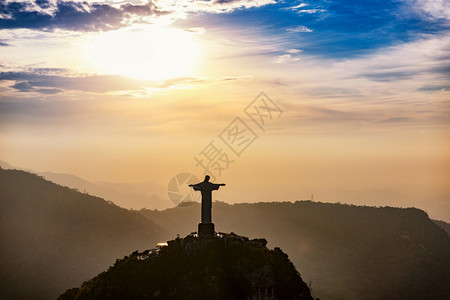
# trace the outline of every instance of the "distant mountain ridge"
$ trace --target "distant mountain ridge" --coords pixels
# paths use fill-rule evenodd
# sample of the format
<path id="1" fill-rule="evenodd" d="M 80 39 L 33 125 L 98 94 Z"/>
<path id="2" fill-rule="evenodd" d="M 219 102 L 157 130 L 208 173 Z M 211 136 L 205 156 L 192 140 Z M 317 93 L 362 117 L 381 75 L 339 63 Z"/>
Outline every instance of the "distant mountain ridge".
<path id="1" fill-rule="evenodd" d="M 4 169 L 17 169 L 37 174 L 57 184 L 71 188 L 76 189 L 81 192 L 90 194 L 111 201 L 117 205 L 125 208 L 138 210 L 143 208 L 152 209 L 157 209 L 162 210 L 168 208 L 173 207 L 173 203 L 170 202 L 167 195 L 167 190 L 163 187 L 153 182 L 131 183 L 92 182 L 75 175 L 69 174 L 50 172 L 37 172 L 32 170 L 19 168 L 14 167 L 8 163 L 0 160 L 0 167 Z"/>
<path id="2" fill-rule="evenodd" d="M 125 208 L 137 210 L 142 209 L 154 209 L 163 210 L 175 206 L 168 198 L 167 188 L 159 184 L 152 182 L 128 183 L 120 183 L 97 181 L 99 182 L 92 182 L 75 175 L 69 174 L 50 172 L 37 172 L 29 169 L 19 168 L 12 166 L 6 162 L 0 160 L 0 167 L 7 169 L 17 169 L 27 171 L 41 175 L 53 182 L 65 186 L 103 198 Z M 450 222 L 450 194 L 423 195 L 419 196 L 415 195 L 405 195 L 393 190 L 376 188 L 342 189 L 307 189 L 301 188 L 296 191 L 296 195 L 304 195 L 298 196 L 294 199 L 309 199 L 313 196 L 315 201 L 359 205 L 405 207 L 409 207 L 414 206 L 429 212 L 434 219 Z M 279 201 L 278 195 L 273 195 L 274 197 L 263 201 L 265 202 Z M 257 197 L 245 202 L 255 203 Z M 293 199 L 286 199 L 282 201 L 295 200 Z M 243 195 L 237 195 L 238 198 Z M 236 201 L 228 201 L 232 203 Z"/>
<path id="3" fill-rule="evenodd" d="M 304 280 L 311 283 L 313 296 L 323 299 L 445 299 L 450 293 L 450 237 L 446 232 L 430 220 L 424 211 L 413 208 L 404 209 L 388 207 L 380 208 L 305 201 L 299 201 L 294 203 L 282 202 L 231 205 L 217 201 L 213 205 L 213 218 L 217 231 L 233 231 L 246 236 L 265 236 L 272 247 L 281 247 L 301 271 Z M 199 204 L 193 204 L 192 206 L 178 207 L 162 211 L 141 210 L 142 214 L 168 230 L 169 234 L 188 234 L 196 225 L 196 221 L 199 216 Z"/>
<path id="4" fill-rule="evenodd" d="M 69 287 L 78 284 L 109 266 L 118 258 L 137 249 L 145 249 L 159 242 L 164 233 L 160 227 L 137 213 L 119 207 L 100 198 L 81 193 L 69 188 L 60 186 L 34 174 L 23 171 L 0 169 L 0 240 L 2 241 L 0 251 L 0 298 L 11 299 L 47 299 L 54 298 Z"/>
<path id="5" fill-rule="evenodd" d="M 172 207 L 173 205 L 167 198 L 166 191 L 163 187 L 151 182 L 146 182 L 133 184 L 129 183 L 90 182 L 80 177 L 69 174 L 65 174 L 49 172 L 39 172 L 38 174 L 49 180 L 58 184 L 79 190 L 81 192 L 85 192 L 105 199 L 113 202 L 117 205 L 129 209 L 134 209 L 136 210 L 144 208 L 161 210 Z"/>

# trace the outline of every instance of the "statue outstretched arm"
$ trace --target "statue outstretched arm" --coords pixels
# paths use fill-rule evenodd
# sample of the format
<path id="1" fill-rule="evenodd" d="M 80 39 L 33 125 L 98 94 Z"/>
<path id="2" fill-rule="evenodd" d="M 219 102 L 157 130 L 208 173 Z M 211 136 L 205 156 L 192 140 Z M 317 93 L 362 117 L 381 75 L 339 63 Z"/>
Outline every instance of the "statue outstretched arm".
<path id="1" fill-rule="evenodd" d="M 191 187 L 196 191 L 200 191 L 202 190 L 201 183 L 196 183 L 198 184 L 189 184 L 189 187 Z"/>

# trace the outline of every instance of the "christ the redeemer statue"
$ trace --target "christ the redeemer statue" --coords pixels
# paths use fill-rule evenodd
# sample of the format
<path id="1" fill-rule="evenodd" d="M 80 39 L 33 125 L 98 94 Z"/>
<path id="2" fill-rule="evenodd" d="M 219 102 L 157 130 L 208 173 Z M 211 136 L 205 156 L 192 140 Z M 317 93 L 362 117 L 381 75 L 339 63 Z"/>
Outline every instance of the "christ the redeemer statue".
<path id="1" fill-rule="evenodd" d="M 196 184 L 192 184 L 188 186 L 193 188 L 196 191 L 201 191 L 202 198 L 201 213 L 201 222 L 199 225 L 199 235 L 214 235 L 214 225 L 212 222 L 212 190 L 218 190 L 220 186 L 225 186 L 225 184 L 217 184 L 209 182 L 210 176 L 206 174 L 204 181 Z"/>

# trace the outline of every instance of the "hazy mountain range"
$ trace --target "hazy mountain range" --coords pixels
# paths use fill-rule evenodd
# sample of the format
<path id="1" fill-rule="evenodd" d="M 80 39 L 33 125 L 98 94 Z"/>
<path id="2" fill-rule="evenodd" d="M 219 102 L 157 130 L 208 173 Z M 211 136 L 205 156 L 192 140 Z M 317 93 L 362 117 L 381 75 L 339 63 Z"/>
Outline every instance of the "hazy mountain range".
<path id="1" fill-rule="evenodd" d="M 6 162 L 0 160 L 0 166 L 4 169 L 18 169 L 27 171 L 38 174 L 55 183 L 75 189 L 93 195 L 103 198 L 125 208 L 138 210 L 143 208 L 163 210 L 175 206 L 168 198 L 167 189 L 163 184 L 148 181 L 137 183 L 104 182 L 102 181 L 92 182 L 75 175 L 50 172 L 38 172 L 30 169 L 18 168 Z M 363 188 L 347 190 L 345 189 L 310 189 L 299 188 L 296 194 L 304 196 L 296 199 L 285 199 L 282 201 L 289 201 L 311 199 L 312 196 L 315 201 L 335 203 L 336 202 L 359 205 L 405 207 L 409 207 L 413 206 L 424 210 L 429 213 L 431 218 L 442 220 L 449 222 L 450 210 L 450 195 L 440 194 L 427 196 L 411 195 L 407 196 L 392 190 L 376 188 Z M 243 191 L 246 202 L 258 202 L 262 201 L 267 202 L 267 200 L 260 200 L 257 196 L 248 198 L 248 191 Z M 240 202 L 242 195 L 237 194 L 226 202 L 230 203 Z M 280 201 L 278 197 L 267 199 L 270 201 Z"/>
<path id="2" fill-rule="evenodd" d="M 282 202 L 228 205 L 217 201 L 213 206 L 213 217 L 217 231 L 232 232 L 252 238 L 263 237 L 267 239 L 270 247 L 279 247 L 288 254 L 306 282 L 311 286 L 313 296 L 325 299 L 443 299 L 450 294 L 450 237 L 442 228 L 448 225 L 438 226 L 421 210 L 413 208 L 371 207 L 302 201 L 294 203 Z M 182 236 L 196 230 L 200 217 L 199 204 L 194 203 L 160 211 L 151 210 L 131 211 L 119 207 L 100 198 L 57 185 L 29 172 L 0 169 L 0 223 L 1 254 L 0 294 L 10 299 L 43 299 L 54 298 L 70 287 L 78 286 L 84 281 L 107 269 L 115 260 L 133 251 L 153 248 L 157 242 L 173 239 L 178 233 Z"/>
<path id="3" fill-rule="evenodd" d="M 132 183 L 91 182 L 75 175 L 49 172 L 36 172 L 31 170 L 23 169 L 42 176 L 48 180 L 58 184 L 64 186 L 79 190 L 81 192 L 97 196 L 105 199 L 125 208 L 138 210 L 143 208 L 154 209 L 165 209 L 174 206 L 167 198 L 167 189 L 158 184 L 152 182 Z M 0 166 L 4 169 L 12 169 L 16 168 L 5 162 L 0 161 Z"/>
<path id="4" fill-rule="evenodd" d="M 161 228 L 138 213 L 121 208 L 100 198 L 75 191 L 75 190 L 52 183 L 36 175 L 24 171 L 0 169 L 0 238 L 1 242 L 0 255 L 0 299 L 50 299 L 55 298 L 70 286 L 77 285 L 102 271 L 114 262 L 116 258 L 120 258 L 134 250 L 150 248 L 158 242 L 162 236 L 167 236 Z"/>

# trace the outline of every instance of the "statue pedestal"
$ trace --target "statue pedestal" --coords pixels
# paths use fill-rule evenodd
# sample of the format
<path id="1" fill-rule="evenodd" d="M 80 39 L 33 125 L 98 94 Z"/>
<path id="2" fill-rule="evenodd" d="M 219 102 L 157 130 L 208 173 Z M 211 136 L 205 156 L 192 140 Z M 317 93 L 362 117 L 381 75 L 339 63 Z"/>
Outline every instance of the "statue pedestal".
<path id="1" fill-rule="evenodd" d="M 215 229 L 214 228 L 214 223 L 199 223 L 198 226 L 198 235 L 201 236 L 214 236 Z"/>

